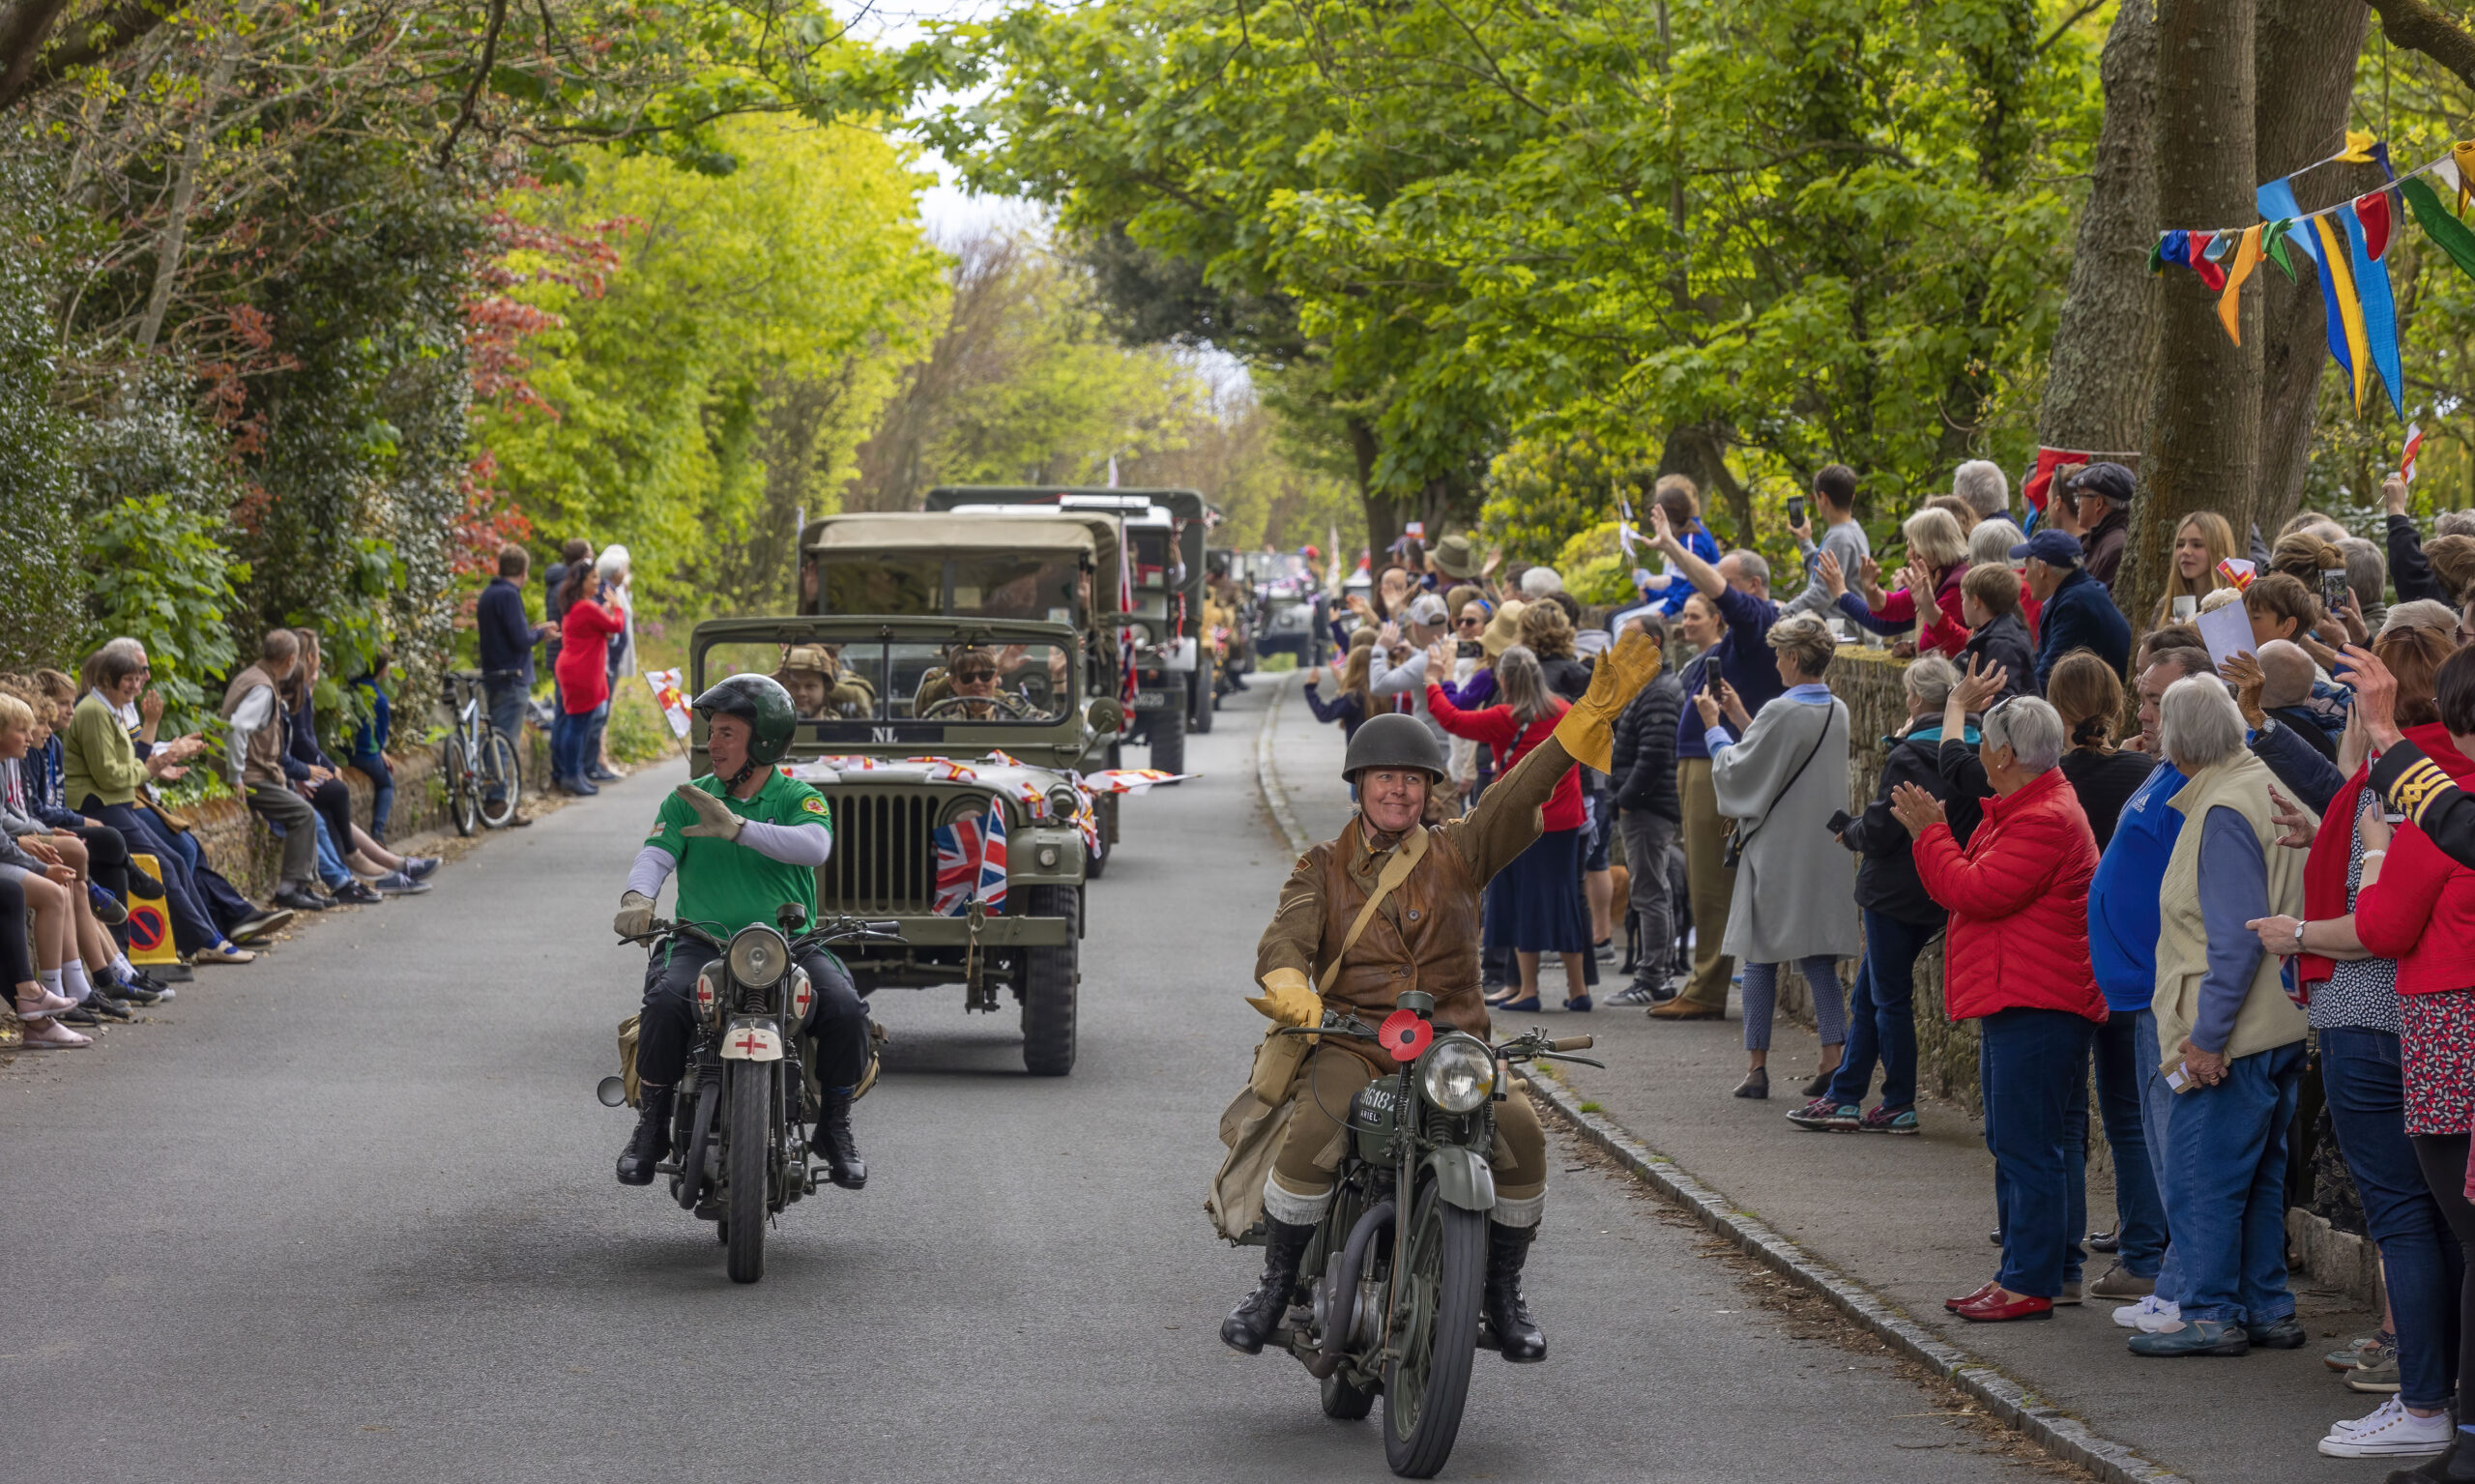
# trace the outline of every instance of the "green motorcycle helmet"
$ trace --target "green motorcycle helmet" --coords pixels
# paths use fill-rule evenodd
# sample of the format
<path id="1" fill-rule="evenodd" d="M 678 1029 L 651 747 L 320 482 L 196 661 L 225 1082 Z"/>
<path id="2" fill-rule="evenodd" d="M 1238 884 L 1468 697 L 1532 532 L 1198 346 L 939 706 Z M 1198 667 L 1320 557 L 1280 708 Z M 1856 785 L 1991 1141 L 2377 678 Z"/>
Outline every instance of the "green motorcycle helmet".
<path id="1" fill-rule="evenodd" d="M 739 716 L 749 724 L 751 733 L 745 767 L 725 785 L 735 788 L 756 770 L 771 767 L 785 756 L 795 736 L 798 719 L 793 702 L 784 686 L 767 675 L 743 674 L 726 678 L 696 696 L 691 704 L 694 713 L 709 719 L 723 714 Z"/>

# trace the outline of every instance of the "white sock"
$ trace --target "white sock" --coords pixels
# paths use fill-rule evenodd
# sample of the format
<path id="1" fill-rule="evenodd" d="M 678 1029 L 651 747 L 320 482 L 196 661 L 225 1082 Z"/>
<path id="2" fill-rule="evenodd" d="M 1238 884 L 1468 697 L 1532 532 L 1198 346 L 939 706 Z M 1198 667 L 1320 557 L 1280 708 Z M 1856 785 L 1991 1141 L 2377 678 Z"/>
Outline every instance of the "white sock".
<path id="1" fill-rule="evenodd" d="M 63 994 L 63 972 L 58 969 L 47 971 L 39 971 L 39 978 L 44 988 L 47 993 L 57 996 Z"/>
<path id="2" fill-rule="evenodd" d="M 111 968 L 122 983 L 127 983 L 133 979 L 135 973 L 133 966 L 124 953 L 116 953 Z"/>
<path id="3" fill-rule="evenodd" d="M 93 995 L 93 986 L 82 960 L 72 959 L 64 963 L 61 974 L 64 995 L 82 1004 Z"/>

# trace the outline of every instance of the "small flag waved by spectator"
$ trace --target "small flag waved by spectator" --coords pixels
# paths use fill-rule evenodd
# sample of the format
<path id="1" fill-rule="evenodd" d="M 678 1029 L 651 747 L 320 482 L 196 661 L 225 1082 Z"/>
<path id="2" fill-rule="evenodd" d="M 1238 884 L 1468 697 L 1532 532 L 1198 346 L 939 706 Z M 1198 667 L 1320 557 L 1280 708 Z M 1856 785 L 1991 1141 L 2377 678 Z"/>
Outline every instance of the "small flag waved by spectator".
<path id="1" fill-rule="evenodd" d="M 678 668 L 644 672 L 644 676 L 677 738 L 685 739 L 691 730 L 691 714 L 682 689 L 683 672 Z"/>
<path id="2" fill-rule="evenodd" d="M 2416 478 L 2416 461 L 2419 454 L 2423 435 L 2419 424 L 2410 424 L 2406 432 L 2400 468 L 2403 478 L 2410 485 Z"/>

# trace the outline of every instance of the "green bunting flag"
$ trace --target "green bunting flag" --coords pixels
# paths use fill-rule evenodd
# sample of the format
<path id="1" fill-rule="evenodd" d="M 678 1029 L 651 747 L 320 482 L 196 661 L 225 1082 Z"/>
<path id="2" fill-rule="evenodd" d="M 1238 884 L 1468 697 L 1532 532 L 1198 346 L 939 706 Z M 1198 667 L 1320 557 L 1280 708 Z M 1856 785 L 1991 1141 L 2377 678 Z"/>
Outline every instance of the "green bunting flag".
<path id="1" fill-rule="evenodd" d="M 2471 277 L 2475 277 L 2475 233 L 2451 213 L 2429 184 L 2419 178 L 2410 177 L 2398 188 L 2426 235 L 2441 247 L 2458 267 Z"/>

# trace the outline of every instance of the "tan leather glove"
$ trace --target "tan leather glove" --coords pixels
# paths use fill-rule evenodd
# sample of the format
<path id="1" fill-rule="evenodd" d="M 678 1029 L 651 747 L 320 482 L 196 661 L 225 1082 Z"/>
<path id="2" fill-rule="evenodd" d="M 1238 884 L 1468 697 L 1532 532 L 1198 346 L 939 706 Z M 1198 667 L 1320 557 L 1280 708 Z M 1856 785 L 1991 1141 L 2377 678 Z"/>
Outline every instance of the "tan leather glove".
<path id="1" fill-rule="evenodd" d="M 653 899 L 638 891 L 628 890 L 623 896 L 622 904 L 613 923 L 615 932 L 623 937 L 640 936 L 650 931 L 655 905 Z"/>
<path id="2" fill-rule="evenodd" d="M 1564 750 L 1577 761 L 1603 772 L 1612 769 L 1613 725 L 1638 692 L 1659 673 L 1664 651 L 1657 641 L 1637 630 L 1627 632 L 1612 650 L 1602 655 L 1594 665 L 1590 685 L 1583 698 L 1573 704 L 1553 734 Z"/>
<path id="3" fill-rule="evenodd" d="M 674 792 L 697 813 L 700 822 L 681 829 L 684 837 L 707 837 L 735 842 L 744 822 L 721 800 L 691 783 L 680 785 Z"/>
<path id="4" fill-rule="evenodd" d="M 1276 1024 L 1310 1028 L 1320 1026 L 1324 1015 L 1324 1001 L 1312 988 L 1304 973 L 1295 968 L 1281 968 L 1267 974 L 1261 982 L 1267 993 L 1260 997 L 1250 997 L 1247 1003 Z"/>

